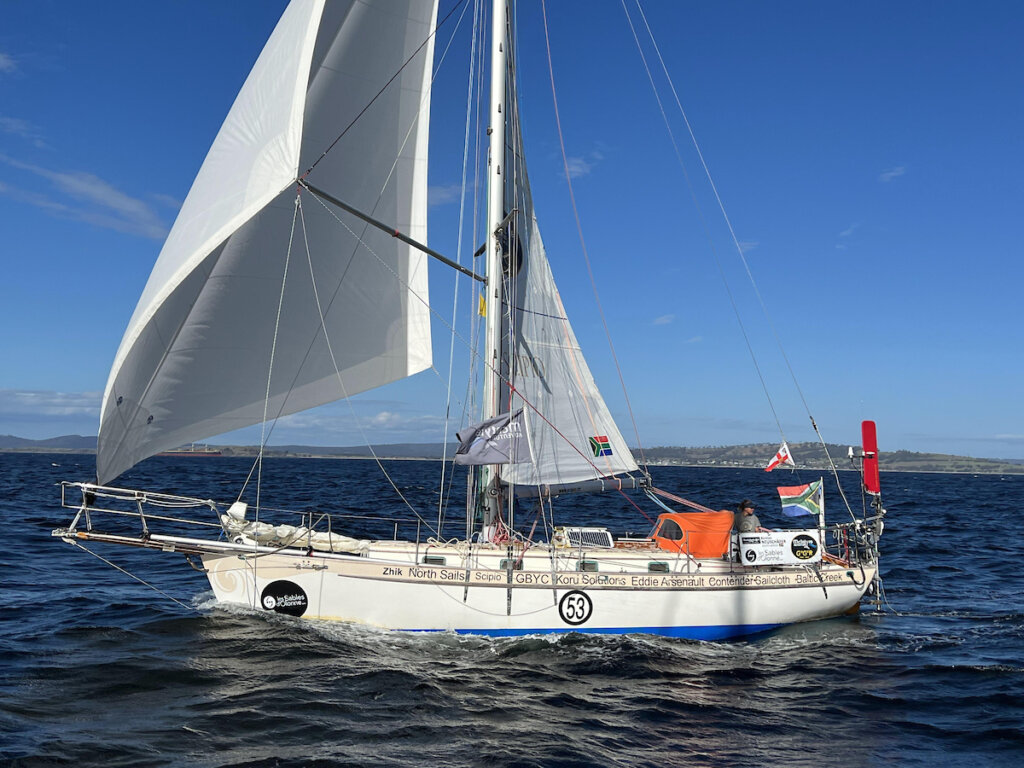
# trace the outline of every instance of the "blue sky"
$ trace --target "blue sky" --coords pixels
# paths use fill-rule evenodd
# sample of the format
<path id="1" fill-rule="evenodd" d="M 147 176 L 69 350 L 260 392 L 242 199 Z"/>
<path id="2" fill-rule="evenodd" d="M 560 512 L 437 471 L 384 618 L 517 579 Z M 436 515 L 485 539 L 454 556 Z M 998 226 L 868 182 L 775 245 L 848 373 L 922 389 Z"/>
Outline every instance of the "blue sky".
<path id="1" fill-rule="evenodd" d="M 861 418 L 877 419 L 881 447 L 1024 459 L 1024 335 L 1019 318 L 1024 271 L 1015 224 L 1024 205 L 1022 139 L 1024 6 L 1003 2 L 649 2 L 645 9 L 758 286 L 812 412 L 830 442 L 856 442 Z M 94 434 L 109 365 L 168 228 L 230 104 L 283 8 L 283 2 L 72 3 L 5 3 L 0 31 L 0 222 L 4 320 L 0 348 L 0 433 L 39 438 L 71 433 Z M 732 444 L 779 439 L 712 253 L 717 252 L 788 439 L 810 439 L 809 421 L 674 109 L 669 116 L 708 229 L 700 222 L 620 4 L 564 1 L 548 3 L 559 108 L 586 242 L 644 445 Z M 526 0 L 520 8 L 522 100 L 526 148 L 540 224 L 560 289 L 598 383 L 630 442 L 634 441 L 583 263 L 559 151 L 538 3 Z M 440 326 L 434 334 L 438 370 L 355 399 L 291 417 L 278 427 L 273 441 L 328 444 L 440 440 L 449 342 Z M 470 17 L 460 27 L 433 93 L 431 246 L 455 253 Z M 450 295 L 451 275 L 439 270 L 430 287 L 437 304 Z M 455 21 L 440 33 L 438 48 L 447 42 Z"/>

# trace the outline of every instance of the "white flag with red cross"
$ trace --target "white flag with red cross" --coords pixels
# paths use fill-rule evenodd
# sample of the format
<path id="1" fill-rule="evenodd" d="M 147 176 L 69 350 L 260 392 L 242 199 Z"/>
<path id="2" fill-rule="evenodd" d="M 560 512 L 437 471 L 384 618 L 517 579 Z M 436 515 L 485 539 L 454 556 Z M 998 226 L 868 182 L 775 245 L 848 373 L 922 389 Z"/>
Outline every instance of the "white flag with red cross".
<path id="1" fill-rule="evenodd" d="M 787 443 L 783 442 L 774 456 L 765 467 L 765 471 L 771 471 L 780 465 L 789 466 L 796 466 L 791 456 Z"/>

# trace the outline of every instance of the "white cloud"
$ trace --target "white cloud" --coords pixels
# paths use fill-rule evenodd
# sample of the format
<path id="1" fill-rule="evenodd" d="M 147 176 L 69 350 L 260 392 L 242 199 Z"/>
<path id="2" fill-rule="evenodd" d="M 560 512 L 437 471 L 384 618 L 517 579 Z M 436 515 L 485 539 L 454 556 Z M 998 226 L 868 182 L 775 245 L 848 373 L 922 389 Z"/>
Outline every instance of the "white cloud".
<path id="1" fill-rule="evenodd" d="M 90 392 L 70 393 L 51 391 L 17 390 L 4 389 L 0 391 L 0 415 L 7 416 L 15 415 L 64 416 L 83 415 L 99 417 L 102 392 Z"/>
<path id="2" fill-rule="evenodd" d="M 383 427 L 388 428 L 397 426 L 401 423 L 402 419 L 397 413 L 386 411 L 382 411 L 368 419 L 369 424 L 377 429 Z"/>
<path id="3" fill-rule="evenodd" d="M 21 137 L 29 141 L 35 146 L 39 148 L 45 148 L 46 146 L 42 139 L 42 133 L 38 128 L 29 122 L 23 119 L 0 115 L 0 132 Z"/>
<path id="4" fill-rule="evenodd" d="M 381 409 L 382 401 L 365 401 L 353 400 L 351 404 L 356 410 L 355 417 L 348 402 L 330 404 L 312 410 L 283 417 L 275 424 L 270 441 L 273 444 L 294 443 L 316 445 L 362 445 L 368 441 L 374 444 L 405 442 L 440 442 L 444 433 L 444 418 L 428 414 L 409 413 L 407 404 L 396 401 L 389 402 L 386 408 Z M 457 427 L 450 425 L 449 432 L 453 434 Z"/>
<path id="5" fill-rule="evenodd" d="M 151 199 L 163 206 L 175 210 L 179 210 L 183 202 L 182 200 L 172 196 L 163 194 L 157 193 L 150 195 Z"/>
<path id="6" fill-rule="evenodd" d="M 604 154 L 600 149 L 596 149 L 583 156 L 572 156 L 566 157 L 566 164 L 568 168 L 569 178 L 573 179 L 588 175 L 600 161 L 604 160 Z"/>
<path id="7" fill-rule="evenodd" d="M 0 73 L 5 74 L 9 74 L 17 71 L 18 67 L 14 58 L 8 54 L 0 52 Z"/>
<path id="8" fill-rule="evenodd" d="M 592 164 L 582 157 L 567 157 L 566 162 L 570 178 L 577 178 L 588 174 L 593 166 Z"/>
<path id="9" fill-rule="evenodd" d="M 852 224 L 846 229 L 840 232 L 838 236 L 841 238 L 847 238 L 851 236 L 856 230 L 860 225 L 859 223 Z"/>
<path id="10" fill-rule="evenodd" d="M 438 185 L 428 186 L 428 204 L 431 206 L 436 206 L 458 201 L 462 192 L 462 188 L 461 184 Z"/>
<path id="11" fill-rule="evenodd" d="M 885 183 L 892 181 L 892 180 L 905 174 L 906 170 L 906 166 L 901 165 L 882 172 L 879 176 L 879 180 Z"/>
<path id="12" fill-rule="evenodd" d="M 756 249 L 760 243 L 757 241 L 739 241 L 739 247 L 741 252 L 745 254 Z"/>
<path id="13" fill-rule="evenodd" d="M 65 202 L 45 194 L 25 189 L 16 190 L 8 183 L 0 191 L 13 198 L 45 210 L 58 217 L 82 221 L 105 228 L 155 239 L 162 239 L 167 233 L 167 227 L 149 204 L 125 194 L 106 181 L 90 173 L 53 171 L 0 154 L 0 161 L 13 168 L 27 172 L 50 182 L 55 192 L 65 197 Z"/>
<path id="14" fill-rule="evenodd" d="M 30 131 L 31 127 L 27 121 L 17 118 L 13 118 L 4 116 L 0 116 L 0 129 L 6 133 L 25 136 Z"/>
<path id="15" fill-rule="evenodd" d="M 675 316 L 674 314 L 667 314 L 661 316 L 657 318 L 653 321 L 653 325 L 665 325 L 670 324 L 674 320 Z"/>

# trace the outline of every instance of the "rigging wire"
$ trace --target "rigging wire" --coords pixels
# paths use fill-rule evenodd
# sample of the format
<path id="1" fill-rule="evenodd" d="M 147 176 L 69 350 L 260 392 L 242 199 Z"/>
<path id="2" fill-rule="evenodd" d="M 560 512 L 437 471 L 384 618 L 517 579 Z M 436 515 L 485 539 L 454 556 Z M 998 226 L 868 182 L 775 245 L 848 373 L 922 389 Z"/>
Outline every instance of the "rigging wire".
<path id="1" fill-rule="evenodd" d="M 306 178 L 315 168 L 370 108 L 421 51 L 433 38 L 441 28 L 462 4 L 466 0 L 459 0 L 440 22 L 436 24 L 431 32 L 393 75 L 381 88 L 378 92 L 363 108 L 302 175 L 300 178 Z"/>
<path id="2" fill-rule="evenodd" d="M 73 545 L 81 549 L 118 571 L 128 576 L 189 611 L 197 614 L 202 615 L 201 611 L 177 599 L 155 586 L 98 554 L 76 541 L 70 540 L 64 540 Z"/>
<path id="3" fill-rule="evenodd" d="M 369 442 L 361 423 L 355 414 L 355 410 L 349 397 L 344 382 L 329 336 L 326 331 L 326 323 L 316 283 L 311 251 L 308 240 L 304 217 L 301 204 L 301 195 L 296 194 L 296 204 L 302 224 L 302 233 L 305 246 L 314 298 L 321 325 L 324 330 L 324 338 L 335 372 L 338 381 L 357 427 L 378 467 L 401 500 L 420 521 L 429 527 L 429 523 L 420 516 L 418 512 L 408 500 L 385 468 L 373 447 Z"/>
<path id="4" fill-rule="evenodd" d="M 511 153 L 511 161 L 506 154 L 504 164 L 514 206 L 515 240 L 510 230 L 507 239 L 507 250 L 510 267 L 503 280 L 504 294 L 507 298 L 507 305 L 503 307 L 508 330 L 507 350 L 515 350 L 515 313 L 538 315 L 556 320 L 555 329 L 562 337 L 560 343 L 571 369 L 577 387 L 584 395 L 577 403 L 574 399 L 569 402 L 577 429 L 582 434 L 599 434 L 604 431 L 597 423 L 582 371 L 585 366 L 580 348 L 573 337 L 568 319 L 564 313 L 553 315 L 536 312 L 516 305 L 519 272 L 510 265 L 514 250 L 522 247 L 522 229 L 526 229 L 527 238 L 532 243 L 532 230 L 520 223 L 526 212 L 532 213 L 533 209 L 522 142 L 520 84 L 518 77 L 518 42 L 517 27 L 513 21 L 505 27 L 508 41 L 508 92 L 505 99 L 507 128 L 505 145 L 507 153 Z M 511 380 L 515 380 L 522 362 L 517 354 L 509 354 L 508 364 Z M 604 474 L 616 474 L 610 459 L 606 457 Z M 510 391 L 506 411 L 513 411 L 512 391 Z M 577 411 L 577 405 L 581 405 L 584 413 Z M 512 11 L 517 13 L 518 5 Z"/>
<path id="5" fill-rule="evenodd" d="M 473 222 L 471 242 L 479 242 L 481 231 L 486 229 L 486 222 L 481 220 L 486 216 L 486 208 L 481 206 L 481 196 L 480 183 L 484 172 L 480 165 L 485 159 L 482 127 L 483 123 L 483 89 L 486 54 L 485 38 L 488 25 L 487 16 L 488 6 L 481 2 L 481 7 L 477 61 L 477 92 L 474 139 L 473 204 Z M 476 396 L 480 390 L 479 382 L 482 370 L 471 357 L 466 385 L 465 407 L 462 416 L 464 424 L 467 412 L 475 415 L 479 407 Z M 470 466 L 466 474 L 466 540 L 471 538 L 475 508 L 474 490 L 476 482 L 474 467 Z M 470 348 L 478 358 L 483 358 L 479 353 L 484 325 L 479 312 L 470 312 Z M 472 256 L 474 268 L 477 258 L 484 254 L 477 250 Z M 481 300 L 485 294 L 479 294 Z"/>
<path id="6" fill-rule="evenodd" d="M 629 13 L 625 0 L 621 0 L 635 42 L 650 83 L 678 162 L 682 171 L 692 200 L 703 228 L 717 268 L 749 354 L 782 440 L 786 442 L 786 436 L 751 341 L 748 334 L 737 303 L 728 281 L 708 224 L 677 142 L 658 90 Z"/>
<path id="7" fill-rule="evenodd" d="M 851 517 L 855 518 L 850 504 L 842 488 L 836 465 L 821 434 L 785 349 L 749 265 L 717 188 L 676 89 L 652 30 L 639 0 L 635 0 L 638 9 L 680 114 L 683 120 L 725 223 L 731 236 L 734 247 L 739 256 L 757 298 L 763 314 L 768 322 L 778 348 L 814 430 L 820 442 L 831 467 L 839 493 Z M 668 122 L 649 69 L 624 0 L 622 2 L 624 9 L 653 88 L 668 128 Z M 782 434 L 782 427 L 776 414 L 776 419 Z M 670 137 L 673 134 L 669 126 Z M 675 147 L 674 135 L 672 141 Z M 676 147 L 677 157 L 679 152 Z M 772 405 L 773 415 L 775 411 Z M 689 186 L 689 176 L 687 182 Z"/>
<path id="8" fill-rule="evenodd" d="M 411 121 L 402 143 L 386 176 L 372 208 L 371 213 L 375 212 L 383 197 L 384 193 L 394 174 L 406 146 L 430 96 L 433 84 L 445 60 L 463 20 L 465 15 L 464 9 L 438 61 L 437 67 L 433 71 L 430 81 L 430 85 L 427 89 L 420 104 L 420 108 Z M 296 382 L 312 351 L 321 331 L 326 335 L 326 328 L 318 327 L 314 332 L 301 362 L 298 366 L 294 377 L 282 401 L 281 406 L 275 416 L 266 437 L 268 441 L 279 419 L 283 413 Z M 348 267 L 358 251 L 360 243 L 365 245 L 361 236 L 356 234 L 349 228 L 357 242 L 351 254 L 327 306 L 327 313 L 330 312 L 344 282 Z M 252 470 L 241 488 L 244 491 L 252 475 Z M 369 225 L 364 223 L 362 230 L 363 236 L 368 231 Z M 301 179 L 297 179 L 298 187 L 306 187 Z M 266 412 L 262 423 L 266 426 Z M 291 239 L 289 239 L 289 249 L 291 246 Z"/>
<path id="9" fill-rule="evenodd" d="M 467 172 L 469 162 L 470 134 L 471 126 L 478 29 L 481 3 L 477 0 L 474 4 L 474 11 L 468 74 L 462 169 L 456 262 L 461 265 L 464 219 L 466 204 Z M 447 465 L 448 433 L 449 429 L 455 346 L 456 341 L 453 335 L 450 339 L 449 359 L 443 440 L 443 456 L 439 488 L 437 532 L 440 537 L 443 526 L 443 520 L 446 503 L 445 488 L 445 476 Z M 452 326 L 456 324 L 458 305 L 460 273 L 456 271 L 454 279 L 453 293 Z"/>
<path id="10" fill-rule="evenodd" d="M 516 265 L 525 256 L 521 253 L 524 213 L 533 207 L 526 205 L 526 195 L 529 191 L 524 159 L 522 154 L 521 121 L 518 70 L 519 43 L 518 38 L 518 4 L 506 2 L 505 25 L 506 56 L 505 61 L 505 91 L 501 100 L 505 106 L 503 132 L 503 203 L 508 210 L 502 210 L 503 220 L 507 221 L 504 240 L 505 253 L 501 288 L 506 299 L 497 310 L 504 318 L 507 331 L 505 346 L 509 381 L 514 382 L 521 373 L 521 362 L 515 352 L 515 337 L 516 333 L 514 297 L 518 296 L 520 272 Z M 516 511 L 516 496 L 510 489 L 507 507 L 510 524 L 514 524 Z M 505 410 L 509 413 L 513 412 L 515 389 L 510 383 Z"/>
<path id="11" fill-rule="evenodd" d="M 383 259 L 367 244 L 367 243 L 360 241 L 365 250 L 374 257 L 383 268 L 390 272 L 395 279 L 418 301 L 470 350 L 470 354 L 509 387 L 514 389 L 514 384 L 487 362 L 479 351 L 471 347 L 465 337 L 449 324 L 446 319 L 417 292 Z M 564 441 L 592 468 L 600 475 L 602 471 L 590 458 L 554 425 L 533 402 L 528 399 L 520 391 L 514 390 L 518 396 L 560 439 Z M 328 205 L 326 201 L 322 199 L 306 185 L 300 185 L 318 202 L 325 208 L 332 217 L 355 237 L 359 237 Z"/>
<path id="12" fill-rule="evenodd" d="M 592 289 L 618 376 L 639 448 L 642 462 L 647 468 L 647 464 L 635 417 L 626 387 L 624 378 L 614 346 L 603 307 L 600 300 L 583 233 L 570 173 L 559 113 L 552 59 L 545 0 L 541 0 L 541 4 L 548 65 L 556 123 L 565 175 L 582 251 Z"/>
<path id="13" fill-rule="evenodd" d="M 487 30 L 487 5 L 481 0 L 477 0 L 477 9 L 474 14 L 474 42 L 470 73 L 475 72 L 475 85 L 472 114 L 474 127 L 467 135 L 467 142 L 472 138 L 473 155 L 472 184 L 472 199 L 473 207 L 470 220 L 472 224 L 471 242 L 477 242 L 481 211 L 480 206 L 481 118 L 486 48 L 484 44 Z M 465 425 L 469 420 L 469 414 L 477 412 L 477 369 L 471 355 L 466 378 L 466 388 L 462 400 L 462 407 L 458 423 Z M 483 326 L 478 312 L 470 312 L 469 333 L 470 349 L 478 349 Z M 468 467 L 466 478 L 466 538 L 471 536 L 471 513 L 473 478 L 473 467 Z M 443 493 L 443 501 L 445 511 L 450 504 L 455 475 L 454 471 L 448 474 L 448 483 Z M 464 175 L 460 203 L 460 239 L 464 223 L 463 215 L 467 185 Z M 479 254 L 475 253 L 470 257 L 473 264 Z M 455 324 L 455 314 L 453 310 L 452 328 Z"/>
<path id="14" fill-rule="evenodd" d="M 291 254 L 294 238 L 296 219 L 299 212 L 299 201 L 297 196 L 296 198 L 288 245 L 285 258 L 284 271 L 282 277 L 269 362 L 263 416 L 261 423 L 261 434 L 259 451 L 256 460 L 257 470 L 255 522 L 259 522 L 262 469 L 267 437 L 267 415 L 269 406 L 272 378 L 282 311 L 284 300 Z"/>

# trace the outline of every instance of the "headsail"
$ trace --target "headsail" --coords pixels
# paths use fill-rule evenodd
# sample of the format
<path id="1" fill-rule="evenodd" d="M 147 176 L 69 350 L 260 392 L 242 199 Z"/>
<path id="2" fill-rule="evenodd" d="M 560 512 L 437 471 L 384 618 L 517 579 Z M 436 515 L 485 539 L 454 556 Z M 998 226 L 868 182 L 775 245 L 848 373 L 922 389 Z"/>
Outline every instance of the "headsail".
<path id="1" fill-rule="evenodd" d="M 307 195 L 286 271 L 298 175 L 316 163 L 308 178 L 337 198 L 389 222 L 419 241 L 426 241 L 427 154 L 430 68 L 436 3 L 417 0 L 294 0 L 284 13 L 227 116 L 168 237 L 119 348 L 104 395 L 97 458 L 97 479 L 106 483 L 142 459 L 168 448 L 260 422 L 264 414 L 272 345 L 275 350 L 266 412 L 270 417 L 297 412 L 414 374 L 431 364 L 425 256 L 350 216 L 329 211 Z M 352 123 L 331 152 L 317 161 L 348 124 Z M 328 348 L 316 299 L 324 312 Z M 377 97 L 378 91 L 400 70 L 398 77 Z"/>
<path id="2" fill-rule="evenodd" d="M 514 393 L 506 387 L 507 409 L 514 410 L 526 403 L 524 413 L 533 461 L 513 464 L 503 470 L 502 479 L 507 483 L 523 486 L 561 486 L 637 470 L 637 466 L 596 385 L 579 346 L 556 287 L 535 216 L 523 152 L 514 76 L 507 77 L 509 110 L 505 159 L 506 208 L 514 211 L 502 242 L 505 284 L 503 312 L 507 323 L 502 335 L 512 339 L 511 353 L 502 358 L 502 376 L 514 386 Z"/>

